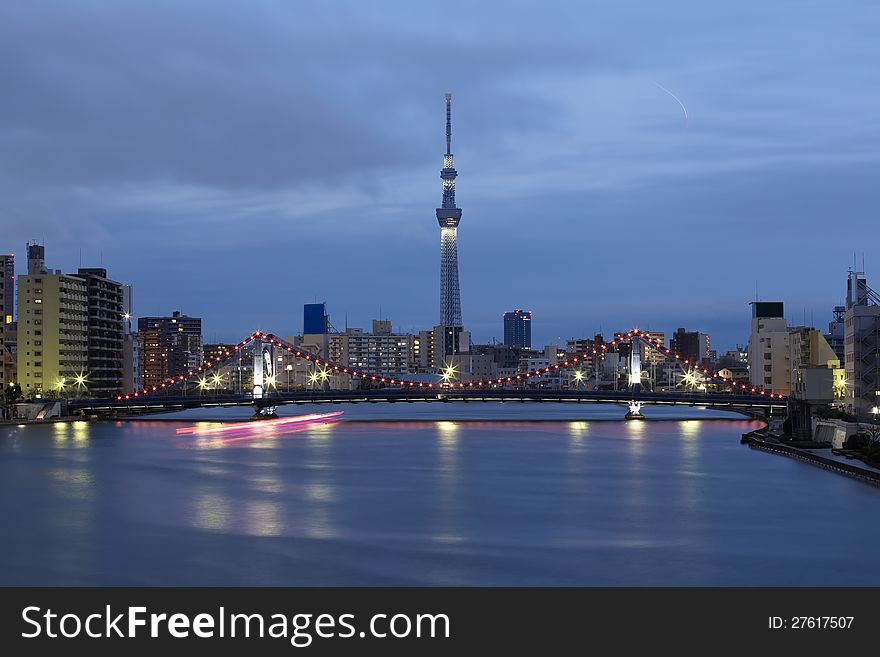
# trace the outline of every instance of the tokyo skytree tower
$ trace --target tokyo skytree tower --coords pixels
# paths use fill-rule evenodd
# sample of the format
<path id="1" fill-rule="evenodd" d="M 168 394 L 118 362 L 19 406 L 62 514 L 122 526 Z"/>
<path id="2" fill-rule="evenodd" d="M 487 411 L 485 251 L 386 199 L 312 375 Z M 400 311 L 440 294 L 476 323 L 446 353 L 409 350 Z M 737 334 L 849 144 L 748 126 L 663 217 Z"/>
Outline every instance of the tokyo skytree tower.
<path id="1" fill-rule="evenodd" d="M 440 305 L 440 324 L 449 327 L 463 327 L 461 311 L 457 247 L 457 228 L 460 222 L 462 211 L 456 207 L 455 196 L 455 180 L 457 176 L 451 150 L 451 110 L 452 94 L 448 92 L 445 96 L 446 104 L 446 150 L 440 175 L 442 182 L 443 194 L 441 207 L 436 209 L 436 216 L 441 229 Z"/>

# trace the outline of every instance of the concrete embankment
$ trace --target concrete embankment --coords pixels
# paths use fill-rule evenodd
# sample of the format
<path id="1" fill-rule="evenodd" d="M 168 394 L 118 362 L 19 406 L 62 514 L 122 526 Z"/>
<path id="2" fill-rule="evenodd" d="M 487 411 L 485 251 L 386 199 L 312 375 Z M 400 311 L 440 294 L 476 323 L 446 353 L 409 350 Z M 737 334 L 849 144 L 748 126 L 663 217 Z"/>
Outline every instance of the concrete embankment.
<path id="1" fill-rule="evenodd" d="M 880 487 L 880 471 L 856 465 L 820 455 L 809 450 L 792 447 L 769 438 L 758 431 L 744 434 L 741 441 L 753 449 L 757 449 L 779 455 L 787 456 L 843 475 L 851 477 L 872 485 Z"/>

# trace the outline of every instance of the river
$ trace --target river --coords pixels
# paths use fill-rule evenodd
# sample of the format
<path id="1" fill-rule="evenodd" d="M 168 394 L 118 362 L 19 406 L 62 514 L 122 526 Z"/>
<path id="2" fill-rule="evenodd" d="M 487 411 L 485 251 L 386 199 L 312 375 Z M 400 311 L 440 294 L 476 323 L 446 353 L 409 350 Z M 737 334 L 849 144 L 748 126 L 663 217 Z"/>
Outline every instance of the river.
<path id="1" fill-rule="evenodd" d="M 128 422 L 82 422 L 0 427 L 0 585 L 880 585 L 875 556 L 880 544 L 880 490 L 790 459 L 751 450 L 739 443 L 740 435 L 760 424 L 731 414 L 695 409 L 645 409 L 650 421 L 624 422 L 620 407 L 544 404 L 378 404 L 288 409 L 284 413 L 346 411 L 338 420 L 319 424 L 201 434 L 186 431 L 215 427 L 195 419 L 245 417 L 246 409 L 199 411 Z"/>

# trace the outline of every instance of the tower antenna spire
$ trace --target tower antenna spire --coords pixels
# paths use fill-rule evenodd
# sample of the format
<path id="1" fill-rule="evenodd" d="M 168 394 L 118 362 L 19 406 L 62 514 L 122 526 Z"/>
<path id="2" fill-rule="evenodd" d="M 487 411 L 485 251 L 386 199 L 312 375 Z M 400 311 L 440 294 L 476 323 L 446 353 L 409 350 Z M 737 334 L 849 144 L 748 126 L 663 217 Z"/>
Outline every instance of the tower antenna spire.
<path id="1" fill-rule="evenodd" d="M 451 113 L 452 93 L 445 93 L 446 109 L 446 155 L 451 155 L 451 139 L 452 135 L 451 118 Z"/>

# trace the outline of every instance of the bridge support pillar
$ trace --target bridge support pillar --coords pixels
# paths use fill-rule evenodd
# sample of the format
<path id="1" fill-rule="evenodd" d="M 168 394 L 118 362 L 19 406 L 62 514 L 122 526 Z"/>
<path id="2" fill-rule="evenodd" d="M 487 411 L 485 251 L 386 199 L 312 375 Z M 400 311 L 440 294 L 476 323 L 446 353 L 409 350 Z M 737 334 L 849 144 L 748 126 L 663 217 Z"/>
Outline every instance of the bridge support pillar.
<path id="1" fill-rule="evenodd" d="M 632 337 L 630 344 L 631 348 L 629 362 L 630 369 L 629 378 L 629 384 L 633 391 L 638 391 L 641 385 L 641 364 L 640 353 L 641 345 L 638 339 Z"/>
<path id="2" fill-rule="evenodd" d="M 255 339 L 253 342 L 253 382 L 252 395 L 255 400 L 263 398 L 264 388 L 264 383 L 263 346 L 261 340 Z"/>
<path id="3" fill-rule="evenodd" d="M 635 401 L 631 401 L 628 406 L 629 408 L 628 412 L 624 415 L 626 420 L 644 420 L 645 416 L 641 412 L 642 402 Z"/>

